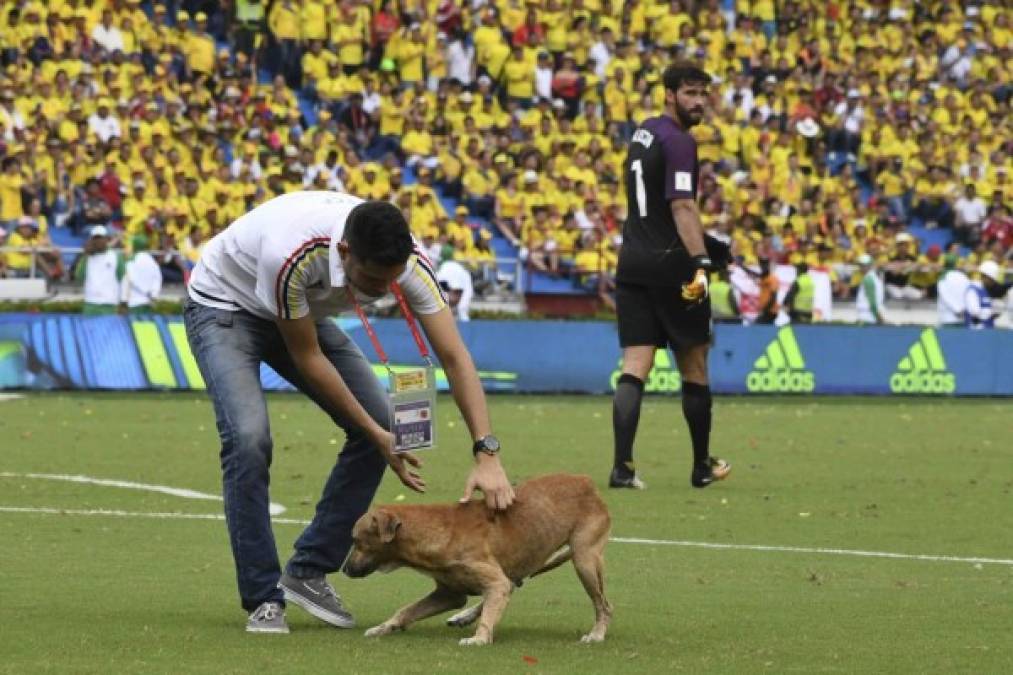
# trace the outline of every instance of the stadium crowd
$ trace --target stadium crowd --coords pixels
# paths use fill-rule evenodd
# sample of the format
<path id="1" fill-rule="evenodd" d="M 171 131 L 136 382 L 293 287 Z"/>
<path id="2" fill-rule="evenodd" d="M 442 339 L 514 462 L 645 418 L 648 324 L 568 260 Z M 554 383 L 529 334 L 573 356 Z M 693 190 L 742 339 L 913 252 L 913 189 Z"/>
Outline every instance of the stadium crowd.
<path id="1" fill-rule="evenodd" d="M 458 260 L 471 270 L 479 290 L 497 285 L 495 251 L 512 251 L 542 276 L 568 278 L 607 297 L 625 211 L 623 164 L 627 140 L 638 122 L 662 111 L 661 71 L 674 58 L 694 59 L 714 76 L 712 103 L 704 123 L 694 129 L 701 164 L 699 199 L 705 228 L 731 241 L 738 265 L 716 282 L 738 314 L 762 321 L 809 270 L 825 272 L 834 298 L 853 297 L 869 268 L 883 275 L 888 296 L 903 301 L 933 296 L 944 272 L 995 262 L 1002 282 L 1013 251 L 1010 48 L 1013 14 L 1005 3 L 980 1 L 845 0 L 625 0 L 263 0 L 142 2 L 137 0 L 0 1 L 0 217 L 0 275 L 62 278 L 74 273 L 50 238 L 58 230 L 84 237 L 100 224 L 114 246 L 162 251 L 156 258 L 167 281 L 183 281 L 207 239 L 249 208 L 286 190 L 330 189 L 397 203 L 436 260 Z"/>

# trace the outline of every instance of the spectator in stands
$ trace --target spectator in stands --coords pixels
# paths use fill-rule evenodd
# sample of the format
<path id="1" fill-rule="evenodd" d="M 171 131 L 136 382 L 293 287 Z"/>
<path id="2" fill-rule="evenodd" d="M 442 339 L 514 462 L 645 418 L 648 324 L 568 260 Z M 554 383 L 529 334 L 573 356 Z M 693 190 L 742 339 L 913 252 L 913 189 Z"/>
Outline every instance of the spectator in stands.
<path id="1" fill-rule="evenodd" d="M 91 32 L 91 37 L 94 42 L 105 50 L 110 54 L 116 51 L 125 52 L 124 40 L 123 35 L 118 27 L 114 23 L 114 18 L 112 9 L 106 9 L 102 10 L 101 21 L 95 25 Z"/>
<path id="2" fill-rule="evenodd" d="M 74 267 L 74 280 L 84 283 L 84 299 L 83 314 L 88 315 L 116 314 L 121 294 L 121 282 L 125 273 L 124 259 L 120 250 L 110 248 L 109 229 L 102 224 L 91 228 L 84 250 Z"/>
<path id="3" fill-rule="evenodd" d="M 914 238 L 906 232 L 902 232 L 895 237 L 896 249 L 890 257 L 885 269 L 885 286 L 887 295 L 892 299 L 899 300 L 921 300 L 924 296 L 924 291 L 910 282 L 917 263 L 917 258 L 912 249 L 914 242 Z"/>
<path id="4" fill-rule="evenodd" d="M 470 322 L 470 306 L 474 293 L 472 276 L 466 267 L 457 261 L 448 260 L 441 263 L 437 273 L 437 278 L 440 285 L 446 293 L 455 318 L 460 322 Z"/>
<path id="5" fill-rule="evenodd" d="M 121 293 L 120 300 L 127 308 L 129 314 L 151 314 L 153 303 L 158 299 L 162 285 L 162 275 L 158 264 L 148 251 L 149 245 L 148 237 L 144 235 L 136 235 L 131 239 L 132 255 L 131 259 L 125 264 L 124 275 L 121 281 Z"/>
<path id="6" fill-rule="evenodd" d="M 970 280 L 964 272 L 957 267 L 958 256 L 954 254 L 947 254 L 943 259 L 944 272 L 937 284 L 937 301 L 938 321 L 939 327 L 950 327 L 965 326 L 966 295 Z"/>
<path id="7" fill-rule="evenodd" d="M 0 225 L 11 231 L 16 227 L 20 219 L 24 215 L 22 190 L 24 189 L 26 181 L 22 173 L 19 160 L 15 157 L 5 157 L 2 162 L 2 172 L 0 172 Z"/>
<path id="8" fill-rule="evenodd" d="M 954 237 L 964 245 L 974 247 L 981 239 L 983 225 L 986 217 L 987 207 L 983 199 L 977 195 L 975 184 L 968 183 L 965 187 L 963 195 L 956 200 L 953 209 L 955 214 L 954 225 Z"/>

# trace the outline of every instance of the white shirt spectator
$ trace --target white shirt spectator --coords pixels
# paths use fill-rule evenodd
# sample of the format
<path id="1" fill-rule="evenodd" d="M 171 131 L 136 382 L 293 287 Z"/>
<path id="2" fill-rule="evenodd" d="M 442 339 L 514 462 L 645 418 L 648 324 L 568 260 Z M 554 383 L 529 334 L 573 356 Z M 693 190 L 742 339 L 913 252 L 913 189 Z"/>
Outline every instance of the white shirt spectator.
<path id="1" fill-rule="evenodd" d="M 970 283 L 969 279 L 963 271 L 952 269 L 945 273 L 937 283 L 937 293 L 938 297 L 937 308 L 940 325 L 963 325 L 966 305 L 966 293 Z"/>
<path id="2" fill-rule="evenodd" d="M 980 227 L 984 221 L 987 213 L 987 205 L 981 198 L 976 196 L 971 199 L 967 199 L 966 196 L 961 196 L 954 204 L 954 210 L 957 217 L 957 225 Z"/>
<path id="3" fill-rule="evenodd" d="M 474 60 L 475 52 L 474 48 L 465 44 L 462 40 L 452 40 L 448 45 L 446 53 L 448 68 L 448 77 L 459 80 L 464 86 L 468 86 L 472 81 L 473 64 Z"/>
<path id="4" fill-rule="evenodd" d="M 864 109 L 861 105 L 850 106 L 847 101 L 841 101 L 836 106 L 834 110 L 835 116 L 843 120 L 844 129 L 849 133 L 857 135 L 861 133 L 862 124 L 864 119 Z"/>
<path id="5" fill-rule="evenodd" d="M 0 123 L 2 123 L 4 128 L 4 132 L 3 136 L 6 141 L 11 142 L 15 141 L 14 130 L 23 130 L 25 127 L 25 120 L 22 114 L 12 105 L 0 105 Z"/>
<path id="6" fill-rule="evenodd" d="M 451 291 L 457 291 L 461 293 L 460 299 L 453 309 L 456 319 L 461 322 L 466 322 L 470 320 L 470 303 L 474 294 L 471 274 L 462 264 L 449 259 L 441 264 L 437 273 L 437 278 L 439 282 Z M 453 307 L 453 295 L 450 295 L 450 302 Z"/>
<path id="7" fill-rule="evenodd" d="M 312 185 L 320 174 L 325 175 L 328 189 L 337 192 L 347 192 L 347 191 L 339 175 L 339 168 L 336 164 L 334 167 L 328 167 L 325 163 L 321 162 L 307 168 L 304 176 L 303 183 L 305 187 Z"/>
<path id="8" fill-rule="evenodd" d="M 591 48 L 588 53 L 588 57 L 595 60 L 595 74 L 600 78 L 605 78 L 608 65 L 612 59 L 611 51 L 604 41 L 597 41 Z"/>
<path id="9" fill-rule="evenodd" d="M 239 178 L 244 167 L 248 168 L 250 172 L 250 176 L 255 180 L 259 180 L 262 176 L 262 169 L 257 159 L 248 162 L 237 156 L 230 165 L 230 171 L 233 178 Z"/>
<path id="10" fill-rule="evenodd" d="M 111 137 L 121 137 L 121 129 L 119 121 L 116 117 L 107 113 L 104 118 L 97 112 L 88 117 L 88 127 L 103 143 L 107 143 Z"/>
<path id="11" fill-rule="evenodd" d="M 378 91 L 369 91 L 368 89 L 363 91 L 363 111 L 370 116 L 380 109 L 382 100 Z"/>
<path id="12" fill-rule="evenodd" d="M 151 255 L 145 251 L 139 251 L 126 265 L 126 270 L 121 289 L 121 301 L 126 303 L 130 308 L 152 304 L 158 297 L 160 293 L 163 279 L 160 267 Z"/>
<path id="13" fill-rule="evenodd" d="M 732 107 L 735 94 L 739 94 L 740 98 L 739 107 L 743 112 L 747 120 L 755 106 L 754 100 L 755 100 L 752 90 L 749 86 L 743 86 L 737 89 L 733 86 L 727 89 L 724 95 L 724 102 L 726 106 Z"/>
<path id="14" fill-rule="evenodd" d="M 535 85 L 536 95 L 545 99 L 552 99 L 552 87 L 553 71 L 551 66 L 543 68 L 536 66 L 535 73 Z"/>
<path id="15" fill-rule="evenodd" d="M 123 37 L 121 31 L 114 25 L 106 26 L 99 22 L 92 31 L 91 36 L 94 41 L 110 53 L 117 50 L 124 51 L 124 46 Z"/>

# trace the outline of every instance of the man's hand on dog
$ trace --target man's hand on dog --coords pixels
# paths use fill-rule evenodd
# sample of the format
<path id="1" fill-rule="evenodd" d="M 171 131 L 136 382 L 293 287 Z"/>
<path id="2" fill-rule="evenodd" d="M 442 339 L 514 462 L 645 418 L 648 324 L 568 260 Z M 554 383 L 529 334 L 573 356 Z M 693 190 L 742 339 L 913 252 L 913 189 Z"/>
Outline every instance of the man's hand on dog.
<path id="1" fill-rule="evenodd" d="M 505 510 L 512 504 L 515 498 L 515 493 L 497 457 L 490 456 L 479 452 L 476 457 L 477 463 L 470 473 L 466 485 L 464 495 L 460 500 L 461 504 L 470 501 L 475 490 L 479 490 L 484 494 L 486 504 L 489 509 Z"/>
<path id="2" fill-rule="evenodd" d="M 392 433 L 384 432 L 383 442 L 375 443 L 390 467 L 404 485 L 415 492 L 425 493 L 426 484 L 420 475 L 412 467 L 419 469 L 422 465 L 421 461 L 412 453 L 394 453 L 394 437 Z"/>

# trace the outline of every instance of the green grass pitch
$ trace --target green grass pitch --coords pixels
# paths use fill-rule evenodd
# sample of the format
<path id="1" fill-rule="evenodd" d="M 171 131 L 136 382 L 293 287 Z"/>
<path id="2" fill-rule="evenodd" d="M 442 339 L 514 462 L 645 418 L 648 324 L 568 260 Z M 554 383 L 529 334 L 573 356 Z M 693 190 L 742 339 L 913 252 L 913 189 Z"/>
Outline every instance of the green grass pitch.
<path id="1" fill-rule="evenodd" d="M 796 547 L 996 559 L 982 562 L 614 542 L 607 549 L 606 589 L 616 613 L 605 644 L 577 644 L 593 621 L 592 607 L 569 564 L 516 592 L 489 648 L 459 647 L 460 632 L 433 618 L 397 635 L 370 641 L 361 632 L 428 591 L 432 582 L 409 569 L 359 580 L 331 577 L 359 620 L 359 630 L 331 630 L 294 607 L 289 609 L 290 636 L 247 636 L 238 599 L 223 521 L 60 514 L 10 510 L 39 508 L 220 515 L 221 503 L 152 492 L 24 477 L 26 473 L 73 474 L 220 493 L 218 449 L 210 403 L 196 395 L 48 395 L 0 402 L 0 580 L 0 673 L 246 673 L 617 673 L 1012 672 L 1013 668 L 1013 419 L 1008 402 L 916 399 L 724 398 L 716 400 L 713 450 L 735 466 L 730 480 L 699 492 L 689 488 L 690 449 L 677 398 L 653 397 L 646 400 L 636 450 L 647 492 L 604 492 L 613 517 L 613 537 L 671 541 Z M 561 471 L 590 473 L 603 490 L 611 458 L 611 407 L 607 397 L 491 397 L 491 411 L 511 479 Z M 271 499 L 288 507 L 284 518 L 307 519 L 343 438 L 301 395 L 270 397 L 275 450 Z M 440 447 L 424 455 L 429 494 L 408 501 L 446 501 L 459 498 L 470 461 L 470 441 L 450 398 L 440 397 Z M 277 523 L 275 529 L 283 561 L 301 528 Z M 391 502 L 406 491 L 388 474 L 376 501 Z"/>

